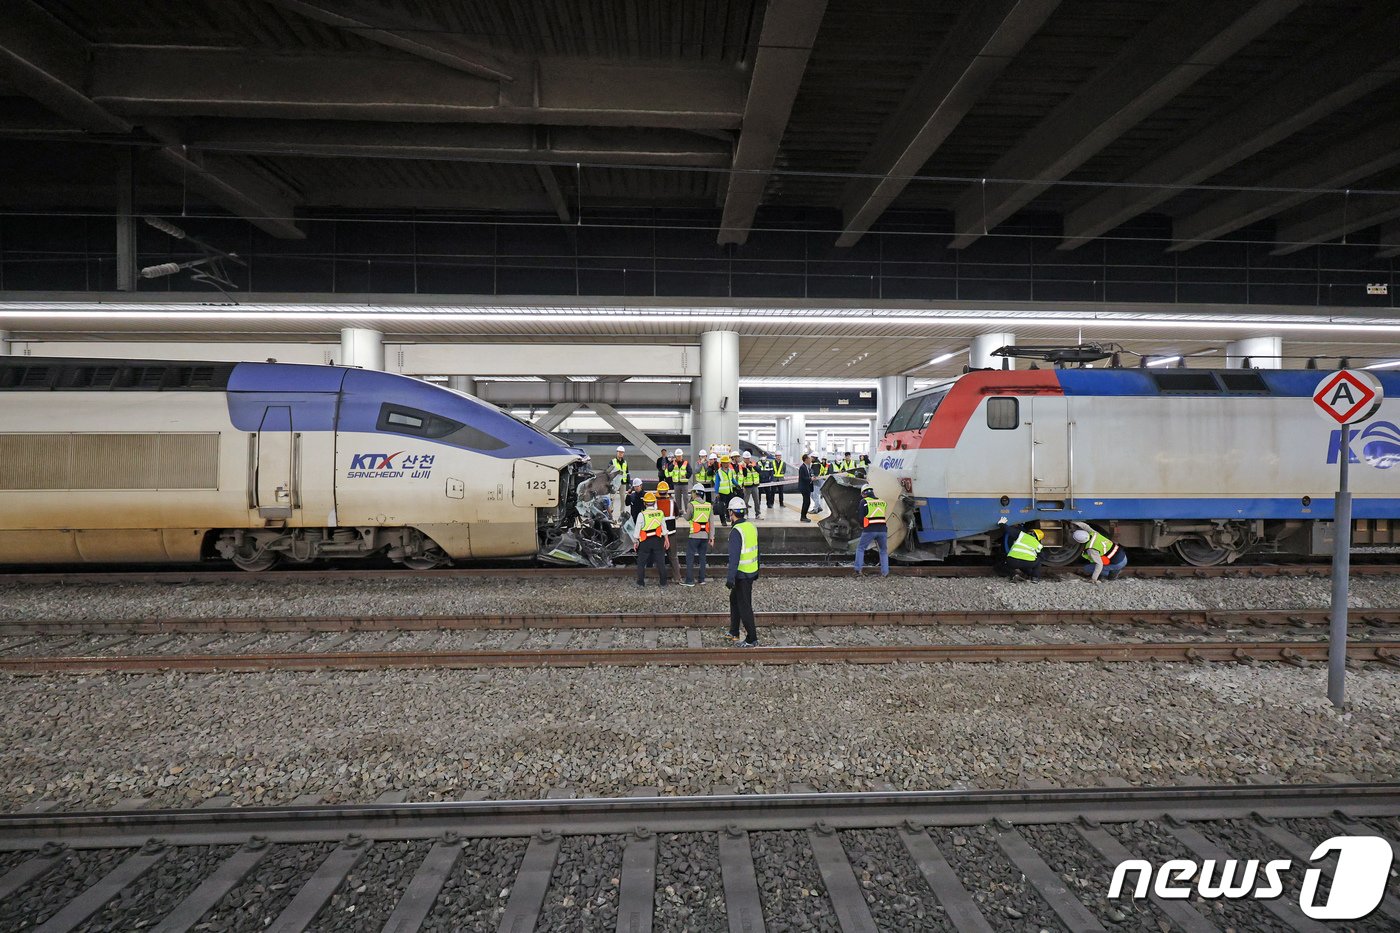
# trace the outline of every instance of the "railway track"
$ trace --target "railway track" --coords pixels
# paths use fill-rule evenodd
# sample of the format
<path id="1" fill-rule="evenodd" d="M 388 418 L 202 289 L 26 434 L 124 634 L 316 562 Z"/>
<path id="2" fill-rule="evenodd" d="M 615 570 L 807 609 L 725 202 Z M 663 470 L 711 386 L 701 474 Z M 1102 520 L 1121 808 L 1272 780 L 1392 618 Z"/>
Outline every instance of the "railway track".
<path id="1" fill-rule="evenodd" d="M 1060 789 L 848 794 L 735 795 L 720 787 L 713 796 L 658 798 L 647 788 L 630 798 L 574 799 L 563 789 L 544 800 L 318 806 L 310 803 L 268 808 L 0 815 L 0 926 L 38 925 L 38 929 L 232 929 L 511 930 L 739 930 L 757 933 L 774 927 L 856 931 L 925 929 L 980 933 L 1001 929 L 1071 931 L 1136 930 L 1327 929 L 1304 916 L 1299 885 L 1314 847 L 1335 835 L 1375 835 L 1400 840 L 1400 784 L 1335 783 L 1327 785 Z M 1106 896 L 1117 864 L 1134 857 L 1157 867 L 1170 859 L 1289 859 L 1282 896 L 1259 900 Z M 1387 930 L 1400 921 L 1400 905 L 1392 894 L 1349 930 Z M 1335 867 L 1325 862 L 1319 868 L 1330 883 Z"/>
<path id="2" fill-rule="evenodd" d="M 316 569 L 278 569 L 256 574 L 238 570 L 206 569 L 95 571 L 24 571 L 0 572 L 0 585 L 131 584 L 177 584 L 223 582 L 309 582 L 363 579 L 418 581 L 428 579 L 514 579 L 545 580 L 589 575 L 627 577 L 636 573 L 630 565 L 602 569 L 516 566 L 480 568 L 451 568 L 432 570 L 320 568 Z M 1212 567 L 1133 565 L 1124 570 L 1123 577 L 1147 579 L 1243 579 L 1281 576 L 1325 578 L 1331 575 L 1327 564 L 1238 564 Z M 812 556 L 801 563 L 780 563 L 773 560 L 765 561 L 763 573 L 769 576 L 808 577 L 841 577 L 850 575 L 849 557 Z M 974 578 L 995 576 L 994 569 L 984 565 L 897 566 L 893 572 L 901 576 L 936 578 Z M 1352 563 L 1352 576 L 1386 576 L 1400 574 L 1400 563 Z M 1077 573 L 1077 568 L 1046 568 L 1046 575 Z"/>

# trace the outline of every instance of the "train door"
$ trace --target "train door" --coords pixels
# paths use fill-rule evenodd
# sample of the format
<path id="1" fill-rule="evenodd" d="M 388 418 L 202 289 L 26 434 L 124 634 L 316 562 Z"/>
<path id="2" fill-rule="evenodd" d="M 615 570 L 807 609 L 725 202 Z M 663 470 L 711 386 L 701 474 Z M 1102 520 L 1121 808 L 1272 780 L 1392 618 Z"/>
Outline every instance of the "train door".
<path id="1" fill-rule="evenodd" d="M 297 503 L 295 451 L 295 439 L 292 429 L 291 408 L 287 406 L 269 406 L 265 410 L 258 433 L 255 473 L 255 503 L 260 517 L 269 520 L 289 520 Z"/>
<path id="2" fill-rule="evenodd" d="M 1052 510 L 1072 507 L 1072 464 L 1071 440 L 1072 426 L 1070 421 L 1068 399 L 1062 396 L 1033 396 L 1027 399 L 1031 412 L 1031 479 L 1033 507 L 1044 510 Z"/>

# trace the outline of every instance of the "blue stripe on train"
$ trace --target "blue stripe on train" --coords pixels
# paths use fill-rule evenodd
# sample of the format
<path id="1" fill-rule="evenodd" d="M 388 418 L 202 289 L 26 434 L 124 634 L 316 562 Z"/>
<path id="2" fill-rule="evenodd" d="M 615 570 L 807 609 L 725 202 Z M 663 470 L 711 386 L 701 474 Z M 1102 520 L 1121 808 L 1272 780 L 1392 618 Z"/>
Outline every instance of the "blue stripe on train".
<path id="1" fill-rule="evenodd" d="M 944 541 L 986 532 L 995 528 L 1003 516 L 1010 525 L 1041 520 L 1079 520 L 1086 521 L 1174 519 L 1195 520 L 1226 519 L 1283 519 L 1332 520 L 1334 503 L 1331 496 L 1314 497 L 1309 506 L 1303 506 L 1299 498 L 1141 498 L 1105 499 L 1082 496 L 1075 500 L 1081 507 L 1061 510 L 1033 509 L 1029 498 L 1012 499 L 1009 506 L 1002 506 L 997 498 L 930 499 L 920 510 L 922 527 L 918 535 L 920 543 Z M 1400 498 L 1356 496 L 1353 500 L 1353 517 L 1359 519 L 1400 519 Z"/>
<path id="2" fill-rule="evenodd" d="M 1136 369 L 1123 369 L 1091 370 L 1068 369 L 1055 372 L 1065 396 L 1157 396 L 1161 394 L 1153 377 L 1153 372 Z M 1252 393 L 1204 392 L 1200 397 L 1234 398 L 1267 397 L 1311 397 L 1327 373 L 1323 370 L 1255 370 L 1264 380 L 1270 391 L 1269 396 Z M 1400 373 L 1373 372 L 1381 382 L 1387 398 L 1400 397 Z"/>

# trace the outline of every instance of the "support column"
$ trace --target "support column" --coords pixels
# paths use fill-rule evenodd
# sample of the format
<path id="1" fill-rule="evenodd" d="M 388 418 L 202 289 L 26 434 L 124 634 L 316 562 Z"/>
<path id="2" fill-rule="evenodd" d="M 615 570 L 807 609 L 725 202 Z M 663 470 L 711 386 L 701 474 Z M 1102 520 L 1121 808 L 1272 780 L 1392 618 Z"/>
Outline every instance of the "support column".
<path id="1" fill-rule="evenodd" d="M 382 371 L 384 367 L 383 333 L 365 328 L 341 328 L 341 365 Z"/>
<path id="2" fill-rule="evenodd" d="M 1001 347 L 1015 345 L 1015 333 L 999 332 L 979 335 L 973 338 L 969 353 L 969 366 L 973 369 L 1015 369 L 1015 359 L 991 356 L 991 352 Z"/>
<path id="3" fill-rule="evenodd" d="M 701 334 L 699 377 L 692 382 L 692 408 L 695 431 L 692 436 L 692 446 L 697 449 L 718 444 L 736 444 L 738 440 L 739 406 L 739 339 L 736 331 L 708 331 Z"/>
<path id="4" fill-rule="evenodd" d="M 118 206 L 116 222 L 116 288 L 120 291 L 136 291 L 136 233 L 134 225 L 134 151 L 128 147 L 119 157 L 118 188 Z"/>
<path id="5" fill-rule="evenodd" d="M 476 395 L 476 381 L 473 377 L 458 375 L 451 375 L 448 380 L 449 388 L 471 395 Z"/>
<path id="6" fill-rule="evenodd" d="M 875 421 L 873 437 L 877 438 L 882 435 L 885 427 L 890 422 L 901 405 L 907 400 L 909 380 L 906 376 L 888 376 L 879 378 L 877 392 L 877 413 Z"/>
<path id="7" fill-rule="evenodd" d="M 1251 369 L 1282 369 L 1281 350 L 1282 352 L 1281 337 L 1277 335 L 1246 338 L 1228 343 L 1226 349 L 1226 367 L 1231 369 L 1242 368 L 1247 358 Z"/>

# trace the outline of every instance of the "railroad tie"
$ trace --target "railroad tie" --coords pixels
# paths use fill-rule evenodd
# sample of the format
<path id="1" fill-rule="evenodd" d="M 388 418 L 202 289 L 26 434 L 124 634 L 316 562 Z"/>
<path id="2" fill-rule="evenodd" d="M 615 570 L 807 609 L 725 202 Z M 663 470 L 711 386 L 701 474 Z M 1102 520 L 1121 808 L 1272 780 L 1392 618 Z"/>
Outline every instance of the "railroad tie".
<path id="1" fill-rule="evenodd" d="M 1253 815 L 1251 828 L 1256 834 L 1280 847 L 1292 858 L 1302 864 L 1310 864 L 1315 844 L 1306 842 L 1297 835 L 1278 825 L 1271 819 L 1257 813 Z M 1400 920 L 1400 901 L 1387 893 L 1382 898 L 1378 910 L 1393 920 Z M 1344 819 L 1337 820 L 1349 835 L 1370 835 L 1375 833 L 1369 827 Z M 1320 864 L 1321 872 L 1330 879 L 1335 873 L 1329 859 Z"/>
<path id="2" fill-rule="evenodd" d="M 1076 832 L 1102 857 L 1109 868 L 1113 868 L 1125 861 L 1136 858 L 1120 841 L 1096 822 L 1081 817 L 1075 825 Z M 1219 933 L 1218 929 L 1189 904 L 1181 900 L 1162 898 L 1149 888 L 1149 897 L 1155 906 L 1172 921 L 1175 926 L 1185 933 Z"/>
<path id="3" fill-rule="evenodd" d="M 877 933 L 877 928 L 836 829 L 820 821 L 807 835 L 831 903 L 843 933 Z"/>
<path id="4" fill-rule="evenodd" d="M 897 830 L 906 850 L 950 920 L 960 933 L 994 933 L 993 929 L 979 909 L 931 837 L 917 824 L 907 821 Z"/>
<path id="5" fill-rule="evenodd" d="M 1079 933 L 1106 933 L 1105 929 L 1079 899 L 1069 891 L 1062 879 L 1041 857 L 1019 832 L 1009 823 L 997 819 L 996 842 L 1032 885 L 1037 889 L 1068 928 Z"/>
<path id="6" fill-rule="evenodd" d="M 175 907 L 151 933 L 184 933 L 193 927 L 218 903 L 251 872 L 272 849 L 265 838 L 255 836 L 238 851 L 223 861 L 215 871 L 202 882 Z"/>
<path id="7" fill-rule="evenodd" d="M 0 877 L 0 901 L 4 900 L 17 891 L 51 871 L 64 860 L 68 851 L 65 846 L 55 843 L 46 843 L 38 853 L 15 867 Z"/>
<path id="8" fill-rule="evenodd" d="M 511 887 L 511 892 L 498 926 L 503 933 L 530 933 L 535 929 L 561 848 L 561 836 L 546 828 L 535 834 L 530 840 Z M 564 788 L 550 789 L 546 796 L 551 799 L 567 799 L 575 796 L 574 791 Z"/>
<path id="9" fill-rule="evenodd" d="M 735 825 L 718 834 L 718 848 L 728 923 L 730 933 L 765 933 L 765 925 L 748 832 Z"/>
<path id="10" fill-rule="evenodd" d="M 84 923 L 124 889 L 135 882 L 162 859 L 169 851 L 165 845 L 157 840 L 151 840 L 148 844 L 129 856 L 95 883 L 69 902 L 45 922 L 34 928 L 35 933 L 65 933 L 76 928 Z"/>
<path id="11" fill-rule="evenodd" d="M 331 852 L 267 930 L 271 933 L 299 933 L 309 926 L 370 848 L 371 843 L 361 835 L 351 833 L 338 848 Z"/>
<path id="12" fill-rule="evenodd" d="M 628 838 L 624 846 L 620 880 L 617 926 L 618 933 L 651 933 L 653 924 L 658 842 L 655 834 L 644 826 L 638 826 Z M 634 788 L 628 796 L 641 797 L 655 797 L 661 792 L 659 787 Z"/>
<path id="13" fill-rule="evenodd" d="M 434 844 L 416 871 L 383 928 L 383 933 L 411 933 L 418 930 L 431 911 L 447 879 L 453 870 L 462 852 L 462 840 L 456 833 L 448 832 Z"/>

